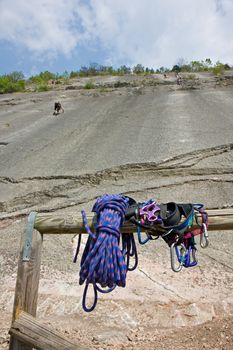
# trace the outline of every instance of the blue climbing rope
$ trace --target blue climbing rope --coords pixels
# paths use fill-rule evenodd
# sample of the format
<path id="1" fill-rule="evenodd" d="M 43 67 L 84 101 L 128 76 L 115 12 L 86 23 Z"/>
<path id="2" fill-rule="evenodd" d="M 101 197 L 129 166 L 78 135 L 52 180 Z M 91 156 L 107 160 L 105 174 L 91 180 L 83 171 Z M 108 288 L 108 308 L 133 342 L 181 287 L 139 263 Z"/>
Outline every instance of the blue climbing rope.
<path id="1" fill-rule="evenodd" d="M 94 234 L 90 229 L 87 222 L 86 214 L 82 210 L 82 215 L 85 228 L 89 236 L 81 259 L 81 263 L 79 284 L 81 285 L 86 281 L 82 302 L 83 308 L 86 312 L 90 312 L 95 308 L 97 301 L 97 292 L 106 293 L 110 292 L 117 286 L 125 287 L 127 270 L 132 270 L 136 268 L 137 264 L 137 260 L 136 245 L 134 239 L 133 234 L 127 234 L 122 236 L 122 250 L 120 247 L 120 228 L 124 221 L 126 211 L 128 207 L 128 198 L 120 195 L 106 195 L 99 197 L 92 210 L 96 215 L 96 224 Z M 86 297 L 89 284 L 93 284 L 94 294 L 94 301 L 92 306 L 88 308 L 86 305 Z M 132 268 L 129 265 L 129 258 L 135 255 L 135 262 Z M 76 253 L 74 261 L 78 258 Z"/>

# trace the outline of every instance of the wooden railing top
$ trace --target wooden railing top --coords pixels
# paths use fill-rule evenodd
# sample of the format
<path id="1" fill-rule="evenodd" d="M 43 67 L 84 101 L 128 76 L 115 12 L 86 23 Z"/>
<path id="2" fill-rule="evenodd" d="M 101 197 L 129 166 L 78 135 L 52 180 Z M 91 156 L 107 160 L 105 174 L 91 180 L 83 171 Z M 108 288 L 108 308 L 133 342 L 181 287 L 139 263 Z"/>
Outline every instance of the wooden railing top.
<path id="1" fill-rule="evenodd" d="M 36 217 L 34 228 L 41 233 L 52 234 L 67 234 L 74 233 L 78 234 L 82 233 L 86 233 L 83 223 L 82 217 L 80 213 L 74 213 L 67 215 L 61 216 L 61 214 L 48 214 L 38 213 Z M 227 209 L 215 209 L 207 210 L 209 217 L 209 224 L 208 231 L 223 230 L 233 230 L 233 208 Z M 123 234 L 125 232 L 131 233 L 136 231 L 135 225 L 127 221 L 126 220 L 121 230 Z M 94 216 L 92 213 L 88 213 L 87 216 L 89 226 L 93 228 L 93 220 Z"/>

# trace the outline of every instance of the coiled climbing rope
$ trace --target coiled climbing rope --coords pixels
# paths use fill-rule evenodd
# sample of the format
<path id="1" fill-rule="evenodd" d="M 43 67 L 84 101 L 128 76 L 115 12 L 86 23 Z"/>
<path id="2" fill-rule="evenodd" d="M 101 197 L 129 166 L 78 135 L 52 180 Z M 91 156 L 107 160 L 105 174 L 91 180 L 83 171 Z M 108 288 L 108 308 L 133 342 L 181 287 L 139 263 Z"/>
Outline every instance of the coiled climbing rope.
<path id="1" fill-rule="evenodd" d="M 81 260 L 80 276 L 79 283 L 81 285 L 86 282 L 84 291 L 82 304 L 85 311 L 90 312 L 95 308 L 97 301 L 97 292 L 106 293 L 110 292 L 117 286 L 125 287 L 127 270 L 132 270 L 136 268 L 137 264 L 137 258 L 136 245 L 134 239 L 133 234 L 127 234 L 122 237 L 122 247 L 120 247 L 120 228 L 122 225 L 125 217 L 125 213 L 128 207 L 128 198 L 120 195 L 108 195 L 106 194 L 98 199 L 93 208 L 92 211 L 96 213 L 96 222 L 95 231 L 93 234 L 88 226 L 86 216 L 84 210 L 82 213 L 85 229 L 89 235 Z M 93 304 L 89 309 L 86 305 L 86 297 L 89 284 L 93 284 L 94 294 L 94 300 Z M 135 255 L 135 262 L 133 267 L 129 267 L 129 258 Z M 76 261 L 80 243 L 80 239 L 77 250 L 74 261 Z"/>

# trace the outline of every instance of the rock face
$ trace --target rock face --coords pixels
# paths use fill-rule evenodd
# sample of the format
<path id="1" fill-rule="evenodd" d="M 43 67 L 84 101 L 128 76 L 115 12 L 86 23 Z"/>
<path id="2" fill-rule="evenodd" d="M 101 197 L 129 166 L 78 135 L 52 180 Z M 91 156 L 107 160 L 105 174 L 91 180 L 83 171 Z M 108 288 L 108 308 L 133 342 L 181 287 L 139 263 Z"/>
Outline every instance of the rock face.
<path id="1" fill-rule="evenodd" d="M 25 229 L 25 216 L 32 210 L 75 214 L 83 209 L 90 211 L 95 199 L 104 193 L 125 193 L 139 201 L 155 198 L 159 201 L 202 202 L 209 208 L 232 207 L 233 186 L 232 86 L 224 87 L 225 82 L 232 80 L 197 75 L 194 80 L 186 78 L 188 86 L 177 86 L 173 76 L 164 81 L 162 77 L 130 77 L 123 79 L 112 77 L 105 80 L 96 79 L 94 89 L 83 89 L 88 80 L 79 81 L 68 87 L 76 90 L 57 92 L 57 90 L 39 94 L 20 94 L 0 97 L 0 281 L 0 349 L 8 349 L 8 331 L 10 326 L 18 259 L 20 236 Z M 233 339 L 233 291 L 232 232 L 211 232 L 209 249 L 203 251 L 198 245 L 199 266 L 176 274 L 170 270 L 169 250 L 162 240 L 153 241 L 143 247 L 138 245 L 139 265 L 135 271 L 128 273 L 126 287 L 117 289 L 108 295 L 100 295 L 95 311 L 89 314 L 84 313 L 81 306 L 83 289 L 78 283 L 79 263 L 72 264 L 73 250 L 72 237 L 66 235 L 44 236 L 38 308 L 38 317 L 68 337 L 94 349 L 186 349 L 232 349 Z M 53 102 L 59 97 L 64 105 L 65 113 L 55 118 L 52 114 Z M 88 295 L 88 302 L 92 302 L 92 295 Z M 195 90 L 189 89 L 194 82 Z"/>

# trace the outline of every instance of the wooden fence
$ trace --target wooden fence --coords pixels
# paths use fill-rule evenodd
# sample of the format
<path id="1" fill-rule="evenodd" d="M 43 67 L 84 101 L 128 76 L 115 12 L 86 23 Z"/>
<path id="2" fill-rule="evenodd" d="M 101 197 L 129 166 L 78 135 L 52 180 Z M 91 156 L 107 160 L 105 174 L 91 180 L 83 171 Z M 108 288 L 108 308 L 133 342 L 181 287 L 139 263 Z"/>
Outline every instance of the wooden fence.
<path id="1" fill-rule="evenodd" d="M 62 217 L 55 215 L 30 213 L 27 228 L 21 237 L 21 244 L 15 293 L 12 324 L 9 332 L 11 336 L 9 350 L 30 350 L 34 349 L 47 350 L 80 350 L 85 349 L 81 346 L 73 343 L 66 339 L 61 335 L 45 326 L 40 321 L 36 319 L 38 292 L 40 273 L 42 244 L 44 234 L 73 234 L 86 233 L 81 215 L 72 214 Z M 220 210 L 208 210 L 209 220 L 209 231 L 222 230 L 233 230 L 233 209 L 222 209 Z M 135 232 L 135 226 L 129 222 L 125 222 L 121 232 Z M 87 215 L 89 225 L 94 226 L 92 214 Z"/>

